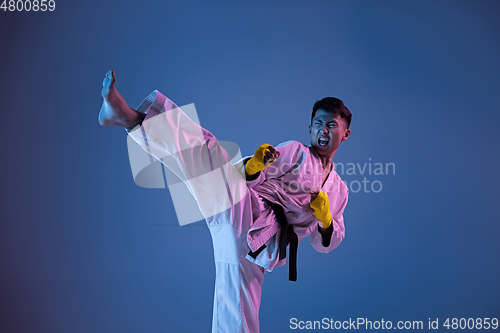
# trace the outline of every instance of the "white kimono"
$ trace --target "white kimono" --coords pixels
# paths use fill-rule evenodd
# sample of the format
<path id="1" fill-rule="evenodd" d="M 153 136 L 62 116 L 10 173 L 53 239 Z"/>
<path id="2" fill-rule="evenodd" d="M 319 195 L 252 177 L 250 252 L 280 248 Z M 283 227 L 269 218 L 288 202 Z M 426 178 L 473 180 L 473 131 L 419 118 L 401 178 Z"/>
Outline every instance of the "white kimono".
<path id="1" fill-rule="evenodd" d="M 286 259 L 278 260 L 279 224 L 266 201 L 280 204 L 284 209 L 288 223 L 292 225 L 299 241 L 311 234 L 311 244 L 319 252 L 327 253 L 339 245 L 344 236 L 343 212 L 347 203 L 348 189 L 333 169 L 325 182 L 321 185 L 322 165 L 314 149 L 295 141 L 290 141 L 276 146 L 282 155 L 253 181 L 245 182 L 243 163 L 233 166 L 228 155 L 212 134 L 195 123 L 171 101 L 156 90 L 144 100 L 138 110 L 148 113 L 142 124 L 128 133 L 143 149 L 156 158 L 183 180 L 196 200 L 212 235 L 216 273 L 216 278 L 212 332 L 259 332 L 258 316 L 264 273 L 284 264 Z M 318 230 L 318 223 L 309 205 L 320 189 L 329 195 L 333 232 L 329 244 L 323 245 L 322 237 Z M 267 246 L 254 258 L 249 255 L 249 251 L 257 251 L 263 244 Z"/>

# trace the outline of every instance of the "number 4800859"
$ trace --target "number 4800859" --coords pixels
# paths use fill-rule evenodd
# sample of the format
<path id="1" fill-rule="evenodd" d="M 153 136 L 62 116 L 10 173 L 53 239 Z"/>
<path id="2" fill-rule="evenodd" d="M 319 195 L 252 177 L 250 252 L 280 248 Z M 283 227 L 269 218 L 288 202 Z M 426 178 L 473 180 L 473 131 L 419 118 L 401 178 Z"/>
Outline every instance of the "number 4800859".
<path id="1" fill-rule="evenodd" d="M 49 10 L 50 11 L 54 11 L 56 5 L 54 0 L 4 0 L 1 5 L 0 8 L 5 11 L 45 11 Z"/>

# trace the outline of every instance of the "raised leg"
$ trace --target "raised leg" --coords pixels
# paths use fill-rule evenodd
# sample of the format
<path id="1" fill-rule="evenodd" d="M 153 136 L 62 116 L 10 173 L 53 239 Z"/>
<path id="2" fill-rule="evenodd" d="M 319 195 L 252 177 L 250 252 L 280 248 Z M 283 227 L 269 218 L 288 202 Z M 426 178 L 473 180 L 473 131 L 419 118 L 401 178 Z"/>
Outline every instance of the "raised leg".
<path id="1" fill-rule="evenodd" d="M 252 198 L 246 186 L 246 180 L 236 167 L 232 165 L 230 157 L 212 134 L 192 121 L 189 116 L 158 91 L 154 91 L 151 95 L 147 97 L 138 109 L 148 114 L 139 127 L 129 132 L 129 136 L 147 152 L 160 161 L 186 184 L 190 193 L 197 201 L 200 211 L 205 218 L 212 236 L 216 269 L 216 282 L 214 304 L 213 331 L 220 333 L 255 333 L 259 331 L 258 314 L 261 296 L 261 287 L 264 277 L 264 269 L 246 259 L 246 254 L 250 251 L 246 239 L 248 232 L 253 220 Z"/>

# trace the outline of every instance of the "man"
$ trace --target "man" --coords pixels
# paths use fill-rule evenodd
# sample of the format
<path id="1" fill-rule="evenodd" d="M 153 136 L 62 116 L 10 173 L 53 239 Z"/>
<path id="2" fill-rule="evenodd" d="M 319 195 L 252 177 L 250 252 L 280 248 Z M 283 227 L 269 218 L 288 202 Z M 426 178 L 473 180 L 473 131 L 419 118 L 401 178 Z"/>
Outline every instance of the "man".
<path id="1" fill-rule="evenodd" d="M 99 116 L 100 125 L 114 125 L 124 127 L 132 138 L 146 151 L 159 160 L 185 182 L 198 204 L 212 235 L 216 275 L 212 332 L 259 332 L 258 314 L 264 273 L 285 264 L 286 248 L 290 246 L 290 280 L 296 280 L 295 256 L 298 243 L 306 236 L 311 235 L 311 244 L 319 252 L 328 253 L 340 244 L 344 236 L 343 212 L 347 203 L 348 189 L 334 170 L 332 159 L 341 142 L 346 140 L 350 134 L 351 113 L 339 99 L 329 97 L 317 102 L 314 107 L 309 128 L 311 143 L 310 148 L 296 141 L 289 141 L 275 147 L 265 144 L 260 146 L 254 155 L 233 166 L 228 155 L 211 133 L 194 123 L 173 102 L 157 91 L 148 96 L 139 107 L 140 112 L 130 108 L 115 88 L 115 74 L 111 70 L 104 79 L 102 94 L 104 100 Z"/>

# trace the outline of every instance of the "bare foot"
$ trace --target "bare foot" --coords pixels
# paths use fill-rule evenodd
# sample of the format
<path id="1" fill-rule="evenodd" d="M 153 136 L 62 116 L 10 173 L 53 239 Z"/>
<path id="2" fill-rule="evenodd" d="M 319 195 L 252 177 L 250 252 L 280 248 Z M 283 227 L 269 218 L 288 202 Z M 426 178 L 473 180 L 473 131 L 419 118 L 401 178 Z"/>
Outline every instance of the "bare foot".
<path id="1" fill-rule="evenodd" d="M 116 78 L 114 71 L 110 70 L 106 75 L 103 81 L 102 96 L 104 100 L 98 117 L 100 125 L 107 126 L 113 125 L 128 128 L 132 128 L 139 124 L 144 117 L 144 115 L 129 107 L 123 98 L 118 92 L 115 87 Z"/>

